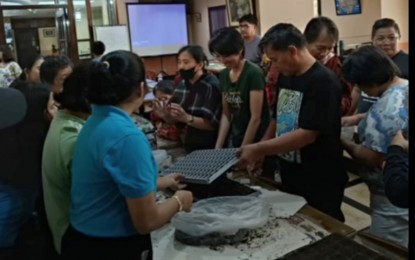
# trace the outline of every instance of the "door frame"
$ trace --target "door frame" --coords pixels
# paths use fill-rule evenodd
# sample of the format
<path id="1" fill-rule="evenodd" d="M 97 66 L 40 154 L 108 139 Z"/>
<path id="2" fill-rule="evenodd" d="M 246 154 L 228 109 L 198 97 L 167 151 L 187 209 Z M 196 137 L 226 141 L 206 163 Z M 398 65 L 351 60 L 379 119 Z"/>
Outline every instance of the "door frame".
<path id="1" fill-rule="evenodd" d="M 32 5 L 10 6 L 3 6 L 0 1 L 0 44 L 6 44 L 6 39 L 4 27 L 4 21 L 3 10 L 20 10 L 33 9 L 31 10 L 40 9 L 58 9 L 62 8 L 67 11 L 69 26 L 68 53 L 69 58 L 71 58 L 73 62 L 78 62 L 79 60 L 76 32 L 74 13 L 74 9 L 73 0 L 67 0 L 67 4 L 40 5 Z M 85 1 L 88 2 L 90 1 Z"/>

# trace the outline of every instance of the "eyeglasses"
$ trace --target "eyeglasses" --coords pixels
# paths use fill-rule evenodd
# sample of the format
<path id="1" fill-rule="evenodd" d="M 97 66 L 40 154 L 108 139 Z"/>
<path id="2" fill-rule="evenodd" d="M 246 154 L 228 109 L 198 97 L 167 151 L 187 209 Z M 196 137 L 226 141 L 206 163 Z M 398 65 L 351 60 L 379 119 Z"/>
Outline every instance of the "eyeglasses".
<path id="1" fill-rule="evenodd" d="M 380 42 L 384 42 L 386 41 L 391 42 L 395 42 L 399 37 L 395 35 L 396 36 L 390 36 L 384 37 L 386 36 L 380 36 L 375 38 L 375 41 Z"/>

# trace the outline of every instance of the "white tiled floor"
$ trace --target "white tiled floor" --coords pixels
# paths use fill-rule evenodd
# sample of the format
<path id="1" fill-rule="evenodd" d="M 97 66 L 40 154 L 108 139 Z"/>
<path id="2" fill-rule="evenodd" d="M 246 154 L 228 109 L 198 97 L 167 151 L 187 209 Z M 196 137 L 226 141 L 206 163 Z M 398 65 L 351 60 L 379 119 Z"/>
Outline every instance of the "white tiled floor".
<path id="1" fill-rule="evenodd" d="M 365 183 L 361 183 L 350 187 L 345 189 L 344 196 L 345 196 L 358 202 L 368 207 L 370 207 L 370 194 L 367 186 Z"/>
<path id="2" fill-rule="evenodd" d="M 341 207 L 342 211 L 345 216 L 345 224 L 351 227 L 357 231 L 360 231 L 370 226 L 371 222 L 371 216 L 367 214 L 343 202 Z"/>
<path id="3" fill-rule="evenodd" d="M 345 217 L 345 224 L 353 228 L 357 231 L 359 231 L 369 227 L 371 223 L 371 219 L 370 215 L 348 204 L 343 202 L 341 208 Z M 370 198 L 370 194 L 367 185 L 364 183 L 360 183 L 355 185 L 354 185 L 345 189 L 344 196 L 357 202 L 367 207 L 369 207 Z M 349 182 L 354 180 L 358 178 L 356 175 L 349 173 Z"/>

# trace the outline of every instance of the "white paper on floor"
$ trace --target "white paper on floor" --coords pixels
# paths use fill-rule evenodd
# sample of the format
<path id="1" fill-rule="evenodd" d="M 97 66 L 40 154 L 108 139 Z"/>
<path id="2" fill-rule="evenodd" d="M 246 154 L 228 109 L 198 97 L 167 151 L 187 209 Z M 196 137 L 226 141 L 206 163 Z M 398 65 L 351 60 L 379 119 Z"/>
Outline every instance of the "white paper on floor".
<path id="1" fill-rule="evenodd" d="M 271 206 L 275 216 L 281 218 L 288 218 L 296 214 L 307 202 L 303 197 L 279 191 L 271 191 L 264 189 L 260 188 L 261 195 Z"/>

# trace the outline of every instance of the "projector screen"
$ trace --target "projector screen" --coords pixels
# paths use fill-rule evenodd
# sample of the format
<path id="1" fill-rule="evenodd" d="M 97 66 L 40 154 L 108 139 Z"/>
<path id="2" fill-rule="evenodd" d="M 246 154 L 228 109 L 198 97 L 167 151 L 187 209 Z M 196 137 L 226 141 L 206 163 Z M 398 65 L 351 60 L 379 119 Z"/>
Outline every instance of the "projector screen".
<path id="1" fill-rule="evenodd" d="M 155 56 L 172 54 L 176 54 L 181 47 L 188 44 L 188 38 L 186 12 L 186 8 L 185 4 L 127 4 L 129 28 L 132 51 L 141 56 Z"/>

